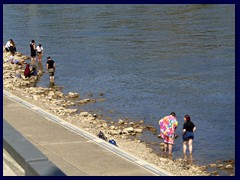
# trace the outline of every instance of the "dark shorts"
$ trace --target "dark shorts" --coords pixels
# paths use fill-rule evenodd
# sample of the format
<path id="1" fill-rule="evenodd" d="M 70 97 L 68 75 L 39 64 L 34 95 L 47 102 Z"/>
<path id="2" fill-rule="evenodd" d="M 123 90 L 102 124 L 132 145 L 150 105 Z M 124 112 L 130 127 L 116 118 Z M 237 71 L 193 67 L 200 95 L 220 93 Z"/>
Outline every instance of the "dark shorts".
<path id="1" fill-rule="evenodd" d="M 11 53 L 15 53 L 16 52 L 16 48 L 12 46 L 10 46 L 9 50 Z"/>
<path id="2" fill-rule="evenodd" d="M 186 132 L 183 136 L 183 141 L 189 140 L 190 139 L 194 139 L 194 133 L 192 132 L 186 131 Z"/>
<path id="3" fill-rule="evenodd" d="M 33 52 L 32 51 L 30 56 L 32 57 L 36 57 L 36 51 Z"/>

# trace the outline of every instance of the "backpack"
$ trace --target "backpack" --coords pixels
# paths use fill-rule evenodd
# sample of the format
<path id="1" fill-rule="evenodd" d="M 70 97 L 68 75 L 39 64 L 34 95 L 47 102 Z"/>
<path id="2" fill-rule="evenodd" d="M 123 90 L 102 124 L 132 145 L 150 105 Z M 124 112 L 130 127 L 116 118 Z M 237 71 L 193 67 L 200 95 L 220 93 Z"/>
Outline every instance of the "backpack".
<path id="1" fill-rule="evenodd" d="M 109 140 L 109 144 L 110 143 L 114 145 L 117 146 L 116 141 L 112 139 L 113 140 Z"/>
<path id="2" fill-rule="evenodd" d="M 100 131 L 97 136 L 102 139 L 106 141 L 107 141 L 107 137 L 105 136 L 103 132 Z"/>

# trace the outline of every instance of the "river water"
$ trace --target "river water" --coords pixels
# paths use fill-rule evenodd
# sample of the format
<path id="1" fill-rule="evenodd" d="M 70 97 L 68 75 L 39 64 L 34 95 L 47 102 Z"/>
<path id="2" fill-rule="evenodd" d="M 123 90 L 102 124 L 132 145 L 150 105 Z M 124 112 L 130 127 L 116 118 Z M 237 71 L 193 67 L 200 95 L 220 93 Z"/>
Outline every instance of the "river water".
<path id="1" fill-rule="evenodd" d="M 128 118 L 138 121 L 143 119 L 146 124 L 154 126 L 158 129 L 158 120 L 174 110 L 180 123 L 176 133 L 181 134 L 184 114 L 189 114 L 197 127 L 194 142 L 194 156 L 199 164 L 209 163 L 219 160 L 235 159 L 235 5 L 149 5 L 145 4 L 123 5 L 100 4 L 96 5 L 85 5 L 81 4 L 67 5 L 45 4 L 39 5 L 3 5 L 3 45 L 11 38 L 15 41 L 18 51 L 30 56 L 29 43 L 33 38 L 37 44 L 42 43 L 44 50 L 43 65 L 45 66 L 47 56 L 51 56 L 57 66 L 55 85 L 64 86 L 63 90 L 64 94 L 70 91 L 80 93 L 81 98 L 88 98 L 90 93 L 94 98 L 106 98 L 105 102 L 91 104 L 80 108 L 84 110 L 90 110 L 116 121 L 120 118 Z M 149 143 L 162 141 L 157 136 L 146 131 L 139 138 Z M 182 157 L 182 139 L 178 138 L 175 142 L 174 151 L 174 157 Z M 49 87 L 48 76 L 46 73 L 37 86 Z"/>

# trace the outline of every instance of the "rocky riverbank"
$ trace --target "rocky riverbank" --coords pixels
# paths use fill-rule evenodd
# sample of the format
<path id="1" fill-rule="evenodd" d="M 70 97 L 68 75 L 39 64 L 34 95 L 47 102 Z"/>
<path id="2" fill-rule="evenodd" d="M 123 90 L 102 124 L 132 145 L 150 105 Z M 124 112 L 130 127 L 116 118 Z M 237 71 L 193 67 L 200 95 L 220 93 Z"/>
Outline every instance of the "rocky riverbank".
<path id="1" fill-rule="evenodd" d="M 81 106 L 90 103 L 101 103 L 105 98 L 97 99 L 92 98 L 86 99 L 82 99 L 80 94 L 72 92 L 65 94 L 61 92 L 61 88 L 53 86 L 49 88 L 41 87 L 37 87 L 36 85 L 38 78 L 34 77 L 27 79 L 23 76 L 24 70 L 24 65 L 17 65 L 7 61 L 10 55 L 3 50 L 3 88 L 13 94 L 53 114 L 58 116 L 64 120 L 73 124 L 95 135 L 96 135 L 101 131 L 105 134 L 108 140 L 113 139 L 117 142 L 118 147 L 135 156 L 143 159 L 155 165 L 172 173 L 177 176 L 209 176 L 213 175 L 215 176 L 219 175 L 218 170 L 227 170 L 229 175 L 235 175 L 235 162 L 233 161 L 220 162 L 204 166 L 198 166 L 194 164 L 191 165 L 186 163 L 180 158 L 171 160 L 164 158 L 157 154 L 143 142 L 137 139 L 137 134 L 140 134 L 145 131 L 157 132 L 157 129 L 151 126 L 146 125 L 142 119 L 137 122 L 133 122 L 130 120 L 124 120 L 120 119 L 116 122 L 103 119 L 99 114 L 93 114 L 79 110 Z M 25 62 L 29 57 L 25 56 L 18 52 L 16 55 L 18 60 Z M 159 152 L 161 152 L 163 144 L 161 140 L 159 143 Z"/>

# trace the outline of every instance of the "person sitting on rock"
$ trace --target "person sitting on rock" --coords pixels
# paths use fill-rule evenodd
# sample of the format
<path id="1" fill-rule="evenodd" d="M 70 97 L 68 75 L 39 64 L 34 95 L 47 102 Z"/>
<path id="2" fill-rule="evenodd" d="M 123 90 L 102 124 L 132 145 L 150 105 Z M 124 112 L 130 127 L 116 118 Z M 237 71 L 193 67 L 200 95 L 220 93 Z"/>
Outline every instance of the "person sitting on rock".
<path id="1" fill-rule="evenodd" d="M 5 62 L 9 62 L 9 61 L 13 64 L 22 65 L 22 64 L 19 60 L 15 59 L 14 53 L 12 53 L 8 60 Z"/>
<path id="2" fill-rule="evenodd" d="M 24 73 L 25 78 L 30 78 L 31 74 L 30 67 L 29 63 L 28 65 L 27 63 Z"/>
<path id="3" fill-rule="evenodd" d="M 16 77 L 21 79 L 22 78 L 21 74 L 19 70 L 17 70 L 15 74 L 15 78 Z"/>
<path id="4" fill-rule="evenodd" d="M 10 46 L 11 42 L 10 43 L 11 39 L 10 38 L 9 42 L 8 40 L 5 46 L 6 53 L 7 52 L 11 51 L 10 50 Z"/>
<path id="5" fill-rule="evenodd" d="M 37 76 L 37 71 L 35 66 L 33 66 L 31 71 L 30 72 L 30 77 L 33 76 Z"/>
<path id="6" fill-rule="evenodd" d="M 6 52 L 8 52 L 15 53 L 16 51 L 16 47 L 14 42 L 11 38 L 6 44 L 5 47 Z"/>
<path id="7" fill-rule="evenodd" d="M 16 46 L 13 40 L 11 38 L 10 41 L 10 45 L 9 50 L 11 53 L 15 53 L 16 51 Z"/>

